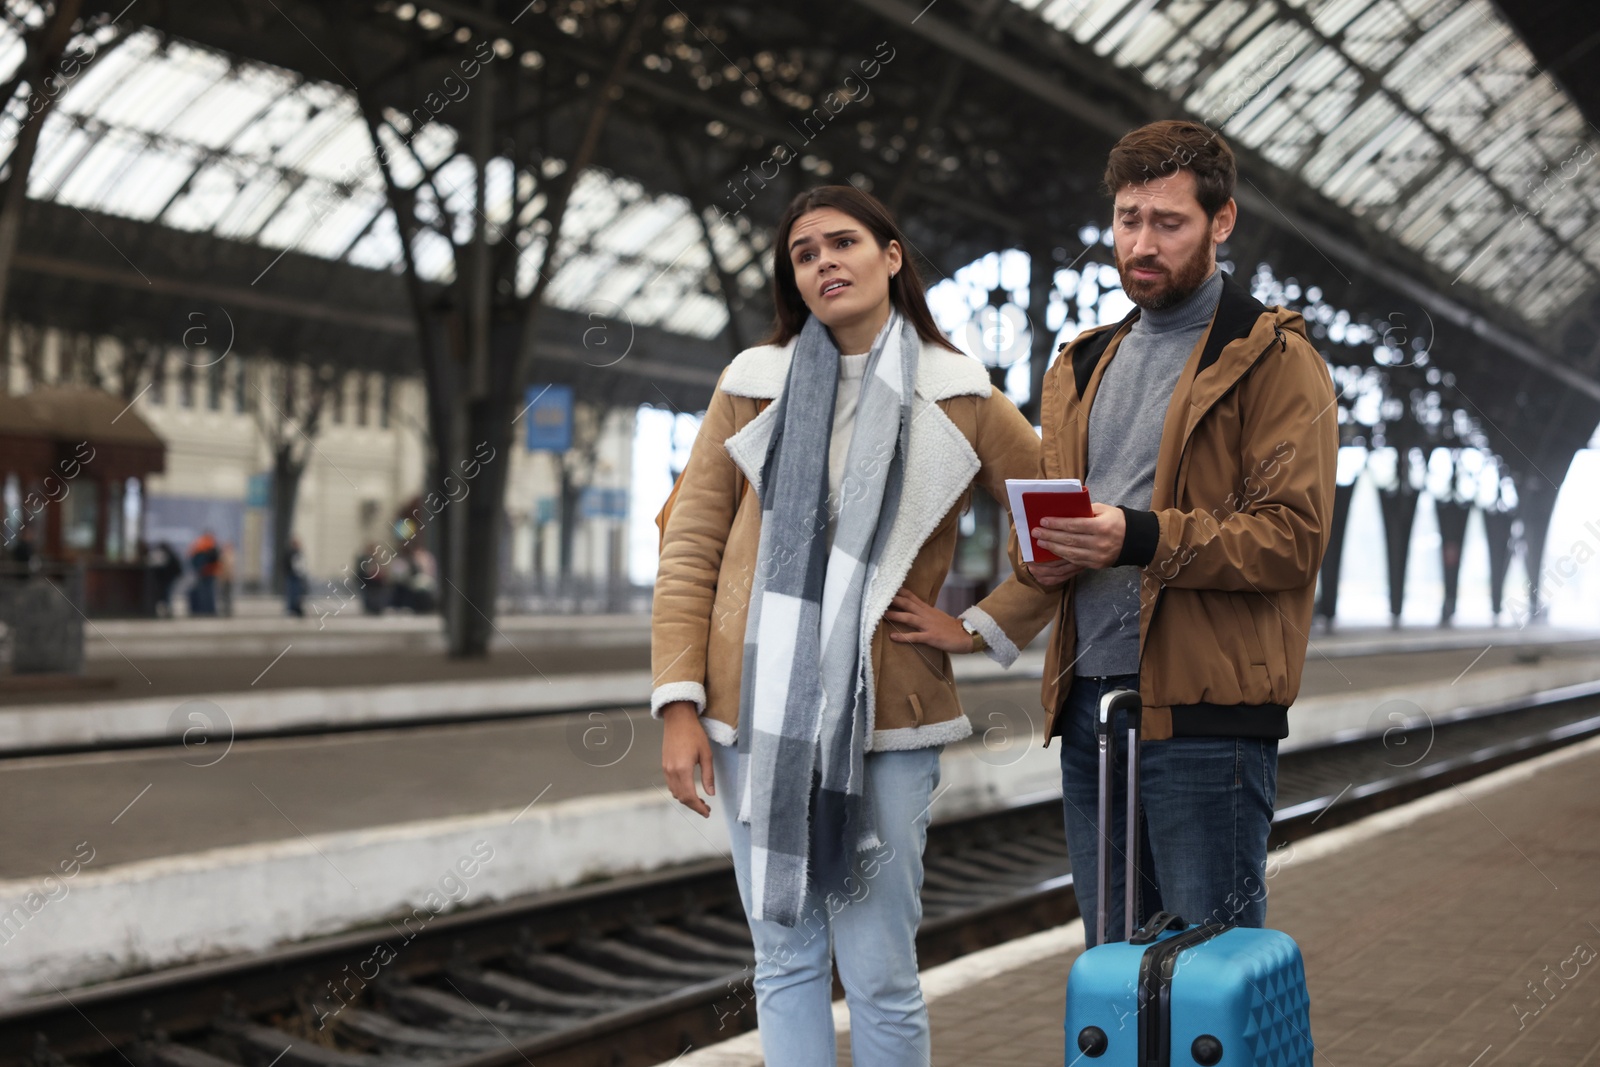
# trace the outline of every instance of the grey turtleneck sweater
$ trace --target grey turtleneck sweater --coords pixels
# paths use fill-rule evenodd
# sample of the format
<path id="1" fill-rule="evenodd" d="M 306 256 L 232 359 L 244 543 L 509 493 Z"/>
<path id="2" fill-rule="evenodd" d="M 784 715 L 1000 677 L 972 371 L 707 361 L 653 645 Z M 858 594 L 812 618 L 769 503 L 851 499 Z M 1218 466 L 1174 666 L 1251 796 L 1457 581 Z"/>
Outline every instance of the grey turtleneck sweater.
<path id="1" fill-rule="evenodd" d="M 1141 510 L 1149 510 L 1165 417 L 1178 377 L 1216 312 L 1222 288 L 1222 274 L 1215 269 L 1206 281 L 1182 303 L 1161 311 L 1143 310 L 1117 348 L 1094 396 L 1089 416 L 1087 466 L 1084 482 L 1095 502 Z M 1121 566 L 1083 572 L 1076 580 L 1075 607 L 1078 658 L 1073 670 L 1079 676 L 1134 674 L 1139 670 L 1139 566 Z"/>

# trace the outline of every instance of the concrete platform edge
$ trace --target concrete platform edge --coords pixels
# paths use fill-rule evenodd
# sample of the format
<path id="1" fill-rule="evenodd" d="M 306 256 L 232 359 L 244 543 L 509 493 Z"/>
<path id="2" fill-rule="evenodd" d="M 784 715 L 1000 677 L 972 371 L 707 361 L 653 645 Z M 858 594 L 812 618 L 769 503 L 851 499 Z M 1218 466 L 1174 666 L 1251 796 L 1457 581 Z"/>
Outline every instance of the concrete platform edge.
<path id="1" fill-rule="evenodd" d="M 1346 695 L 1325 695 L 1298 700 L 1289 710 L 1289 737 L 1280 743 L 1280 752 L 1294 751 L 1346 736 L 1382 734 L 1390 728 L 1420 726 L 1466 708 L 1491 705 L 1600 678 L 1600 657 L 1473 671 L 1451 682 L 1437 681 L 1354 691 Z"/>
<path id="2" fill-rule="evenodd" d="M 654 789 L 572 800 L 565 803 L 313 836 L 171 856 L 94 870 L 92 839 L 77 847 L 78 866 L 66 855 L 61 874 L 0 882 L 0 997 L 12 998 L 92 983 L 157 967 L 267 949 L 275 945 L 386 921 L 402 940 L 448 910 L 562 887 L 603 875 L 643 871 L 726 853 L 726 831 L 720 819 L 700 821 Z"/>
<path id="3" fill-rule="evenodd" d="M 705 820 L 686 811 L 661 787 L 558 801 L 545 800 L 532 783 L 527 807 L 323 834 L 160 857 L 95 870 L 92 839 L 79 848 L 92 857 L 73 874 L 0 880 L 0 998 L 13 998 L 101 981 L 153 968 L 241 953 L 408 916 L 421 923 L 453 906 L 468 906 L 726 855 L 726 830 L 722 811 Z M 933 816 L 943 820 L 1059 791 L 1056 755 L 1040 746 L 988 750 L 976 744 L 946 750 Z M 477 868 L 469 878 L 458 863 Z"/>
<path id="4" fill-rule="evenodd" d="M 299 730 L 373 727 L 488 715 L 645 706 L 651 686 L 648 670 L 588 674 L 342 688 L 308 688 L 0 707 L 0 755 L 111 745 L 176 743 L 194 723 L 211 723 L 218 737 L 262 735 Z M 1290 709 L 1291 732 L 1283 751 L 1318 743 L 1338 733 L 1394 726 L 1387 713 L 1439 715 L 1469 704 L 1488 703 L 1600 677 L 1600 658 L 1468 671 L 1458 680 L 1303 698 Z M 1040 678 L 1044 653 L 1030 649 L 1007 671 L 985 657 L 960 657 L 955 660 L 955 678 L 962 683 Z M 1387 700 L 1409 705 L 1384 710 Z"/>

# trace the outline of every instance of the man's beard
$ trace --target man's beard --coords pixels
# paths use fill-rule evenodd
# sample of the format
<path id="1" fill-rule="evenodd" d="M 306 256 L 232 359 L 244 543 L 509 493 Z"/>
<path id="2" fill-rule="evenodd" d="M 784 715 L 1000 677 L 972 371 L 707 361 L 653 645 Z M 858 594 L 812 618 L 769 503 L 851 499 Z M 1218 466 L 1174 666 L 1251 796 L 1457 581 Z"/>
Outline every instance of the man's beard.
<path id="1" fill-rule="evenodd" d="M 1180 304 L 1196 291 L 1211 273 L 1209 240 L 1202 239 L 1191 256 L 1163 277 L 1147 280 L 1132 277 L 1131 272 L 1134 268 L 1147 269 L 1162 269 L 1152 257 L 1135 260 L 1118 260 L 1116 265 L 1124 291 L 1132 302 L 1145 310 L 1162 311 Z"/>

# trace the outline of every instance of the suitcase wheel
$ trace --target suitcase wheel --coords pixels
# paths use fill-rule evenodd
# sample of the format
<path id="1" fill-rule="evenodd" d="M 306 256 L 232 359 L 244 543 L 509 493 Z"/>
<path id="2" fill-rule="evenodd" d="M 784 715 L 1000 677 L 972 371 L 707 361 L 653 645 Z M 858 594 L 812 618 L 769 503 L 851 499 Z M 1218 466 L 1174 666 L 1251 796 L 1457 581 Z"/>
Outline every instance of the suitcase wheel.
<path id="1" fill-rule="evenodd" d="M 1195 1063 L 1205 1067 L 1213 1067 L 1221 1061 L 1223 1054 L 1223 1046 L 1217 1038 L 1208 1034 L 1203 1034 L 1195 1039 L 1191 1046 L 1191 1055 Z"/>
<path id="2" fill-rule="evenodd" d="M 1088 1026 L 1081 1030 L 1077 1039 L 1078 1047 L 1083 1054 L 1092 1058 L 1096 1058 L 1104 1054 L 1108 1048 L 1108 1042 L 1107 1035 L 1097 1026 Z"/>

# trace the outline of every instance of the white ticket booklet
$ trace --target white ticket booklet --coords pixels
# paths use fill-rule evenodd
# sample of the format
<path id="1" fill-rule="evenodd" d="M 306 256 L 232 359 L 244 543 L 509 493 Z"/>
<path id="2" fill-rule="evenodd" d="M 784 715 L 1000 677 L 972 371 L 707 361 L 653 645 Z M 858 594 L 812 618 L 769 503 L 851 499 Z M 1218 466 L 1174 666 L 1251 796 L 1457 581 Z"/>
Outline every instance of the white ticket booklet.
<path id="1" fill-rule="evenodd" d="M 1006 485 L 1013 521 L 1018 532 L 1019 548 L 1025 562 L 1043 562 L 1057 560 L 1057 556 L 1034 542 L 1030 532 L 1042 517 L 1087 517 L 1093 514 L 1087 491 L 1078 479 L 1006 479 Z"/>

